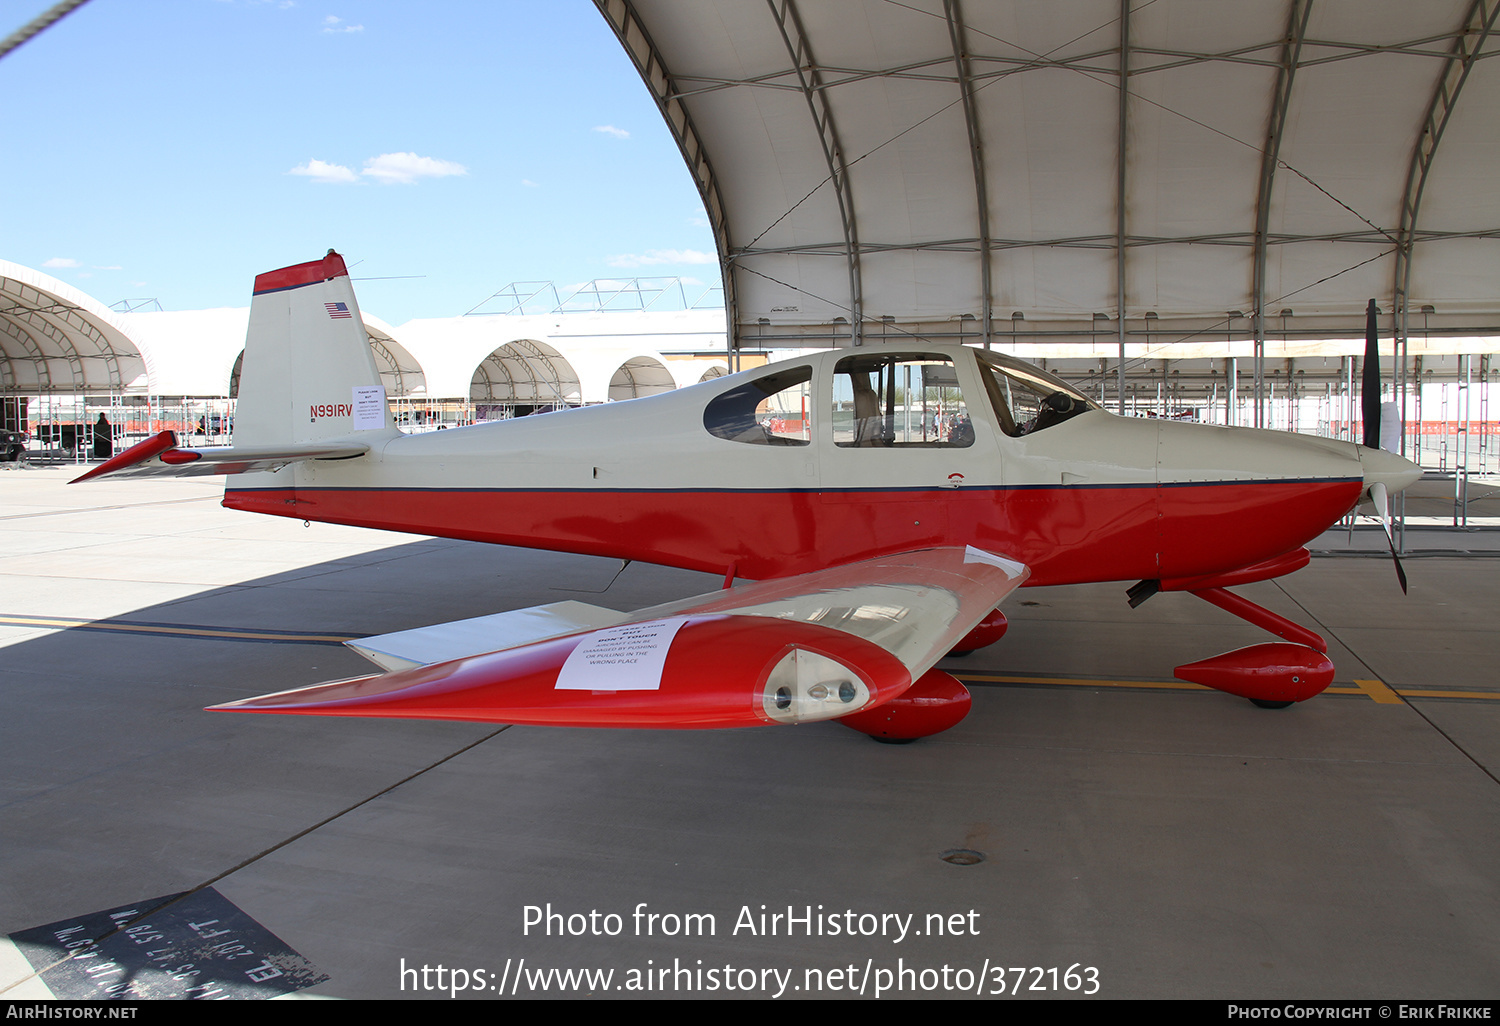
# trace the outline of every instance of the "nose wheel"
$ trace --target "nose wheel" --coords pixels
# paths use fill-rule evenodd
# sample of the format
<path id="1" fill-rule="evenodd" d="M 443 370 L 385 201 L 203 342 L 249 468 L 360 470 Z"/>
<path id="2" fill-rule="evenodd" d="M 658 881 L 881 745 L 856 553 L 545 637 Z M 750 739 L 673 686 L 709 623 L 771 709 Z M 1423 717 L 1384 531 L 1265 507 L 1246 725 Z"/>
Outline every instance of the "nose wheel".
<path id="1" fill-rule="evenodd" d="M 1285 640 L 1258 645 L 1177 667 L 1174 672 L 1178 678 L 1243 697 L 1262 709 L 1283 709 L 1321 693 L 1332 681 L 1335 669 L 1326 654 L 1327 644 L 1320 635 L 1219 586 L 1182 589 Z M 1160 591 L 1160 582 L 1144 581 L 1129 591 L 1132 608 Z"/>

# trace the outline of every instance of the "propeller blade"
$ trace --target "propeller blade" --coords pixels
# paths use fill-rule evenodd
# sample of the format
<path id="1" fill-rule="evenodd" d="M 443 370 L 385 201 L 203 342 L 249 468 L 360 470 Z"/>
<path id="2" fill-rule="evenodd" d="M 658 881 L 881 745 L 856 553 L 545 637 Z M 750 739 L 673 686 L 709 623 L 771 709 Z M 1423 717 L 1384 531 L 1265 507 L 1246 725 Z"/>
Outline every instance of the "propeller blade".
<path id="1" fill-rule="evenodd" d="M 1380 448 L 1381 387 L 1378 344 L 1377 317 L 1378 312 L 1375 299 L 1370 299 L 1367 308 L 1366 345 L 1361 385 L 1361 399 L 1364 428 L 1363 444 L 1368 447 Z"/>
<path id="2" fill-rule="evenodd" d="M 1384 483 L 1377 482 L 1371 485 L 1370 494 L 1386 536 L 1403 594 L 1407 594 L 1407 581 L 1403 566 L 1396 550 L 1393 533 L 1388 489 Z"/>

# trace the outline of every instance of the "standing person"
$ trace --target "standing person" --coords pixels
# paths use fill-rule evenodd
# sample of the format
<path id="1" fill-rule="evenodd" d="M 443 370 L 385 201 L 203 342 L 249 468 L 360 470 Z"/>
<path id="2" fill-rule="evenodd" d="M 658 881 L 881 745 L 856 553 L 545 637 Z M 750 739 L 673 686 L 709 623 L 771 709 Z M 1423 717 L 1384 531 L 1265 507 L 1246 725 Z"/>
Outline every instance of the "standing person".
<path id="1" fill-rule="evenodd" d="M 96 459 L 108 459 L 113 455 L 112 436 L 111 426 L 105 414 L 101 412 L 98 419 L 93 428 L 93 454 Z"/>

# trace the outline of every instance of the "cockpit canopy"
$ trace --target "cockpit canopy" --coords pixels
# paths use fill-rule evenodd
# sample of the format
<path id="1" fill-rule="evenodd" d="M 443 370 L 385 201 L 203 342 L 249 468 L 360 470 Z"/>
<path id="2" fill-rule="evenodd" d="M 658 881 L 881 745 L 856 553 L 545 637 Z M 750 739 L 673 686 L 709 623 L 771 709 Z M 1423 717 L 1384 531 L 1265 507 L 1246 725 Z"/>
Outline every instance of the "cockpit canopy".
<path id="1" fill-rule="evenodd" d="M 804 446 L 812 443 L 815 422 L 825 422 L 837 447 L 964 448 L 975 442 L 973 416 L 992 417 L 1003 433 L 1016 438 L 1050 428 L 1098 405 L 1059 378 L 1018 359 L 972 348 L 927 351 L 915 346 L 909 350 L 878 348 L 839 357 L 833 370 L 831 394 L 815 396 L 813 365 L 803 364 L 784 367 L 730 389 L 713 399 L 704 410 L 704 426 L 712 435 L 732 441 L 761 445 Z M 956 361 L 975 360 L 985 396 L 965 395 Z"/>

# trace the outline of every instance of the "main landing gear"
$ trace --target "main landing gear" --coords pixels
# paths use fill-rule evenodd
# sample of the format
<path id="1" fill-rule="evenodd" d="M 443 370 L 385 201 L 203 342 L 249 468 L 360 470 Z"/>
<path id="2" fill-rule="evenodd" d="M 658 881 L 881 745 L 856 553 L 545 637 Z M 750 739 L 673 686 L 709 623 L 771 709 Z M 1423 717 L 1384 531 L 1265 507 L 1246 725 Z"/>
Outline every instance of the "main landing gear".
<path id="1" fill-rule="evenodd" d="M 919 678 L 909 689 L 892 701 L 841 718 L 837 721 L 882 743 L 904 744 L 952 728 L 968 714 L 971 704 L 971 695 L 962 683 L 943 671 L 932 669 Z"/>
<path id="2" fill-rule="evenodd" d="M 947 673 L 933 668 L 917 680 L 910 689 L 893 701 L 838 719 L 844 725 L 866 734 L 876 741 L 888 744 L 905 744 L 953 727 L 967 715 L 971 705 L 971 695 L 962 683 Z M 965 656 L 978 649 L 997 642 L 1006 632 L 1009 623 L 1002 611 L 995 609 L 953 646 L 949 656 Z"/>

